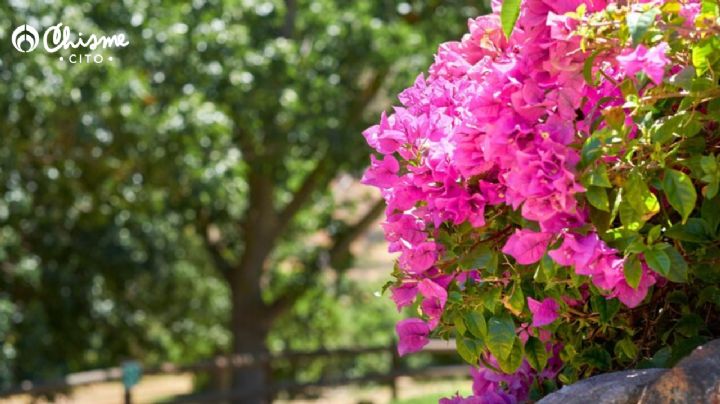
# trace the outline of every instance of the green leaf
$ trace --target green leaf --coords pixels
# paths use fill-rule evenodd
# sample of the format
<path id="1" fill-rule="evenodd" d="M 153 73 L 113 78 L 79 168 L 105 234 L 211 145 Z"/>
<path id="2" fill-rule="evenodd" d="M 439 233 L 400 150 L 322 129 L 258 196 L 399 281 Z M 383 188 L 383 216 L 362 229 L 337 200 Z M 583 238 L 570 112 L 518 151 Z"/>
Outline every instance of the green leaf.
<path id="1" fill-rule="evenodd" d="M 494 254 L 489 247 L 485 246 L 480 246 L 465 254 L 460 262 L 461 267 L 468 269 L 480 269 L 487 268 L 491 262 Z"/>
<path id="2" fill-rule="evenodd" d="M 602 143 L 596 136 L 592 136 L 586 140 L 581 151 L 581 160 L 580 167 L 585 167 L 594 161 L 601 155 L 602 151 Z"/>
<path id="3" fill-rule="evenodd" d="M 459 336 L 456 339 L 456 345 L 458 354 L 468 363 L 476 367 L 478 363 L 478 347 L 474 340 L 457 335 Z"/>
<path id="4" fill-rule="evenodd" d="M 684 336 L 688 337 L 692 337 L 698 335 L 702 331 L 706 330 L 705 320 L 696 313 L 690 313 L 683 316 L 677 323 L 675 327 L 677 331 Z"/>
<path id="5" fill-rule="evenodd" d="M 619 310 L 620 306 L 620 303 L 618 299 L 607 299 L 602 296 L 592 296 L 591 299 L 591 303 L 593 310 L 599 313 L 600 321 L 606 324 L 610 322 L 614 316 Z"/>
<path id="6" fill-rule="evenodd" d="M 695 207 L 697 196 L 695 189 L 690 178 L 685 174 L 679 171 L 666 168 L 663 183 L 663 188 L 669 202 L 673 208 L 681 214 L 683 223 L 685 223 Z"/>
<path id="7" fill-rule="evenodd" d="M 594 207 L 590 207 L 589 212 L 590 220 L 595 227 L 598 234 L 602 235 L 607 231 L 610 226 L 611 216 L 610 212 L 603 211 Z"/>
<path id="8" fill-rule="evenodd" d="M 515 315 L 520 315 L 525 306 L 525 297 L 523 292 L 520 286 L 520 283 L 516 283 L 512 291 L 512 295 L 508 297 L 504 301 L 506 308 Z"/>
<path id="9" fill-rule="evenodd" d="M 451 291 L 448 295 L 448 302 L 454 303 L 461 304 L 463 300 L 463 296 L 457 291 Z"/>
<path id="10" fill-rule="evenodd" d="M 589 203 L 596 208 L 603 211 L 608 212 L 610 211 L 608 198 L 606 189 L 601 187 L 593 186 L 589 186 L 586 192 L 586 197 Z"/>
<path id="11" fill-rule="evenodd" d="M 469 332 L 474 336 L 480 338 L 484 338 L 487 334 L 487 325 L 484 317 L 480 312 L 472 311 L 474 312 L 467 313 L 464 318 L 464 321 Z"/>
<path id="12" fill-rule="evenodd" d="M 525 345 L 525 355 L 527 360 L 532 368 L 539 372 L 543 370 L 547 363 L 548 357 L 548 353 L 545 348 L 545 344 L 535 337 L 530 337 Z"/>
<path id="13" fill-rule="evenodd" d="M 648 233 L 647 237 L 647 241 L 648 245 L 652 244 L 657 240 L 658 240 L 661 235 L 662 229 L 662 225 L 654 225 Z"/>
<path id="14" fill-rule="evenodd" d="M 485 269 L 491 274 L 496 274 L 499 263 L 499 253 L 497 252 L 493 252 L 492 256 Z"/>
<path id="15" fill-rule="evenodd" d="M 502 371 L 509 374 L 514 373 L 521 366 L 524 356 L 523 347 L 522 343 L 519 338 L 515 338 L 514 342 L 511 349 L 510 353 L 507 358 L 501 359 L 498 358 L 498 363 Z"/>
<path id="16" fill-rule="evenodd" d="M 504 360 L 509 357 L 513 349 L 513 345 L 517 338 L 515 332 L 515 323 L 509 315 L 493 316 L 488 322 L 488 327 L 487 346 L 491 353 L 499 360 Z"/>
<path id="17" fill-rule="evenodd" d="M 676 309 L 681 310 L 684 308 L 689 307 L 689 299 L 687 295 L 684 291 L 680 290 L 675 290 L 668 293 L 665 297 L 665 301 L 669 304 L 675 307 Z"/>
<path id="18" fill-rule="evenodd" d="M 700 280 L 705 283 L 720 284 L 720 266 L 707 263 L 703 263 L 693 266 L 693 274 Z M 716 257 L 717 259 L 717 253 L 715 253 Z"/>
<path id="19" fill-rule="evenodd" d="M 663 144 L 669 142 L 676 136 L 682 136 L 691 137 L 697 134 L 703 127 L 702 123 L 698 120 L 691 117 L 689 113 L 683 111 L 669 117 L 662 118 L 653 125 L 651 132 L 651 137 L 653 142 Z"/>
<path id="20" fill-rule="evenodd" d="M 669 79 L 669 83 L 675 86 L 680 87 L 686 90 L 691 90 L 695 82 L 696 76 L 696 72 L 694 66 L 685 66 L 681 71 L 676 74 L 672 75 Z"/>
<path id="21" fill-rule="evenodd" d="M 683 257 L 675 248 L 676 247 L 666 248 L 665 252 L 668 256 L 671 262 L 669 271 L 665 277 L 672 282 L 681 283 L 687 282 L 688 276 L 688 267 L 687 263 Z"/>
<path id="22" fill-rule="evenodd" d="M 500 14 L 502 28 L 505 35 L 508 39 L 510 37 L 520 13 L 521 0 L 503 0 L 501 10 L 501 16 Z"/>
<path id="23" fill-rule="evenodd" d="M 641 214 L 644 220 L 648 220 L 653 216 L 659 212 L 659 204 L 657 198 L 649 189 L 646 183 L 640 175 L 636 173 L 631 173 L 629 180 L 624 187 L 624 193 L 625 197 L 634 209 Z"/>
<path id="24" fill-rule="evenodd" d="M 611 188 L 612 186 L 611 182 L 610 182 L 606 167 L 604 164 L 600 164 L 588 173 L 587 181 L 587 185 L 596 186 L 606 188 Z"/>
<path id="25" fill-rule="evenodd" d="M 622 188 L 622 195 L 619 210 L 621 221 L 625 227 L 631 230 L 638 230 L 645 222 L 658 213 L 660 208 L 657 198 L 649 189 L 646 183 L 640 173 L 634 171 L 630 173 L 627 181 Z"/>
<path id="26" fill-rule="evenodd" d="M 677 240 L 698 243 L 705 243 L 709 241 L 708 232 L 710 226 L 706 223 L 704 219 L 695 218 L 691 218 L 684 224 L 676 224 L 666 231 L 665 235 L 670 238 Z"/>
<path id="27" fill-rule="evenodd" d="M 452 317 L 453 321 L 453 323 L 457 332 L 457 335 L 460 336 L 464 335 L 467 329 L 467 328 L 464 321 L 462 316 L 458 313 Z"/>
<path id="28" fill-rule="evenodd" d="M 703 188 L 704 195 L 708 198 L 712 198 L 716 196 L 720 191 L 720 177 L 716 177 L 714 180 L 709 182 L 707 186 Z"/>
<path id="29" fill-rule="evenodd" d="M 701 3 L 701 12 L 704 14 L 708 14 L 711 16 L 717 17 L 720 12 L 720 6 L 716 0 L 702 0 Z"/>
<path id="30" fill-rule="evenodd" d="M 612 363 L 612 359 L 610 354 L 604 349 L 598 345 L 594 345 L 586 349 L 581 353 L 580 360 L 583 363 L 600 370 L 606 370 L 610 369 Z"/>
<path id="31" fill-rule="evenodd" d="M 700 307 L 705 304 L 710 303 L 714 304 L 718 308 L 720 308 L 720 288 L 716 286 L 712 285 L 713 286 L 708 286 L 703 289 L 700 293 L 698 298 L 697 307 Z"/>
<path id="32" fill-rule="evenodd" d="M 693 46 L 692 51 L 692 62 L 695 67 L 697 76 L 702 76 L 711 66 L 717 58 L 717 49 L 718 41 L 716 37 L 710 37 L 702 40 Z"/>
<path id="33" fill-rule="evenodd" d="M 707 223 L 707 228 L 709 232 L 711 237 L 713 237 L 717 235 L 720 225 L 720 198 L 706 198 L 703 202 L 701 210 L 701 216 L 703 220 Z"/>
<path id="34" fill-rule="evenodd" d="M 555 277 L 557 272 L 557 265 L 547 254 L 543 256 L 540 262 L 539 269 L 543 272 L 545 279 L 551 279 Z"/>
<path id="35" fill-rule="evenodd" d="M 645 251 L 644 255 L 647 265 L 656 272 L 666 277 L 669 272 L 671 264 L 670 257 L 662 250 L 650 249 Z"/>
<path id="36" fill-rule="evenodd" d="M 626 20 L 631 36 L 633 44 L 636 45 L 640 43 L 643 37 L 655 20 L 659 10 L 654 8 L 643 13 L 632 12 L 627 15 Z"/>
<path id="37" fill-rule="evenodd" d="M 593 71 L 592 71 L 596 57 L 605 50 L 603 49 L 597 49 L 585 60 L 583 68 L 583 76 L 588 85 L 593 87 L 597 84 L 593 76 Z"/>
<path id="38" fill-rule="evenodd" d="M 483 291 L 482 297 L 483 301 L 483 305 L 485 309 L 486 309 L 490 312 L 494 312 L 495 306 L 499 302 L 501 293 L 501 287 L 494 287 L 490 289 Z"/>
<path id="39" fill-rule="evenodd" d="M 637 357 L 638 353 L 638 349 L 637 347 L 630 338 L 626 337 L 616 343 L 615 348 L 615 353 L 617 357 L 621 353 L 625 358 L 629 360 L 633 360 Z"/>
<path id="40" fill-rule="evenodd" d="M 638 231 L 642 226 L 644 222 L 640 214 L 634 209 L 629 205 L 631 204 L 624 199 L 620 202 L 619 209 L 619 214 L 621 222 L 626 229 Z"/>
<path id="41" fill-rule="evenodd" d="M 636 234 L 631 234 L 631 235 L 623 238 L 624 244 L 626 245 L 624 248 L 625 252 L 629 254 L 634 252 L 635 254 L 644 252 L 647 248 L 647 247 L 640 236 Z"/>
<path id="42" fill-rule="evenodd" d="M 700 164 L 703 171 L 707 174 L 715 173 L 718 169 L 717 161 L 714 155 L 700 156 Z"/>
<path id="43" fill-rule="evenodd" d="M 708 184 L 703 190 L 703 194 L 706 198 L 711 199 L 715 197 L 720 189 L 720 170 L 718 166 L 718 161 L 714 155 L 708 155 L 700 157 L 700 165 L 704 174 L 701 179 Z"/>
<path id="44" fill-rule="evenodd" d="M 663 347 L 655 353 L 651 359 L 646 359 L 639 363 L 638 368 L 642 369 L 655 368 L 666 368 L 670 366 L 669 361 L 671 357 L 671 351 L 670 347 Z"/>
<path id="45" fill-rule="evenodd" d="M 636 255 L 631 255 L 624 263 L 624 274 L 627 282 L 633 289 L 637 289 L 641 279 L 642 271 L 642 267 L 641 263 Z"/>

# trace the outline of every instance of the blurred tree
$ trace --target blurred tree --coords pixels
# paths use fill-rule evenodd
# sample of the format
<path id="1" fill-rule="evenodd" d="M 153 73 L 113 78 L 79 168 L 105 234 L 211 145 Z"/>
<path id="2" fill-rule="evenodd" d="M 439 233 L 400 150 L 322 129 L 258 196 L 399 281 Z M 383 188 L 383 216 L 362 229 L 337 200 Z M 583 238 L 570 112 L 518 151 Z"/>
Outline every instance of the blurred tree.
<path id="1" fill-rule="evenodd" d="M 0 321 L 0 331 L 16 327 L 2 355 L 22 355 L 24 344 L 41 347 L 57 361 L 71 356 L 79 364 L 92 364 L 87 345 L 109 347 L 108 355 L 149 351 L 148 328 L 172 338 L 182 334 L 202 355 L 213 345 L 198 337 L 222 339 L 223 334 L 207 321 L 223 311 L 220 288 L 203 269 L 213 267 L 228 286 L 233 352 L 265 353 L 267 335 L 278 317 L 292 308 L 326 268 L 343 269 L 351 263 L 348 247 L 383 209 L 379 202 L 362 203 L 353 221 L 332 215 L 336 204 L 328 187 L 341 171 L 354 173 L 367 162 L 360 131 L 390 102 L 386 97 L 414 80 L 407 72 L 423 70 L 435 44 L 463 32 L 466 18 L 480 13 L 478 2 L 457 0 L 379 1 L 303 1 L 199 0 L 177 3 L 148 0 L 117 2 L 27 2 L 15 0 L 0 6 L 0 14 L 11 21 L 0 26 L 0 134 L 0 260 L 0 313 L 13 313 L 11 322 Z M 102 64 L 68 64 L 67 57 L 78 49 L 49 54 L 39 48 L 31 53 L 15 52 L 8 39 L 13 27 L 26 23 L 42 29 L 59 22 L 85 33 L 128 33 L 128 48 L 92 52 L 115 58 Z M 247 390 L 267 385 L 264 369 L 245 369 L 234 374 L 234 387 Z M 182 317 L 199 304 L 208 313 L 195 317 Z M 124 328 L 122 337 L 102 334 Z"/>

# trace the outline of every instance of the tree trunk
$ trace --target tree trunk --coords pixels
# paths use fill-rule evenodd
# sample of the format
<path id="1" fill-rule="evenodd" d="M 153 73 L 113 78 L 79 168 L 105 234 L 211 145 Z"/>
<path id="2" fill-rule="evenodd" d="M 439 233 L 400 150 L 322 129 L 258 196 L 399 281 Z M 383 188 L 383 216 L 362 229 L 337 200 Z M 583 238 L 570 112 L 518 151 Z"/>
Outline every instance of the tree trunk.
<path id="1" fill-rule="evenodd" d="M 233 353 L 238 354 L 251 354 L 257 357 L 268 356 L 266 341 L 273 318 L 262 297 L 261 279 L 267 257 L 274 247 L 276 223 L 277 218 L 273 205 L 273 188 L 272 177 L 260 167 L 252 171 L 249 178 L 250 190 L 250 204 L 243 223 L 244 237 L 244 250 L 238 266 L 228 276 L 232 298 L 232 315 L 231 324 L 233 336 Z M 242 394 L 232 401 L 247 404 L 265 404 L 271 402 L 271 395 L 267 390 L 270 384 L 270 374 L 267 362 L 261 362 L 258 366 L 238 368 L 233 372 L 233 391 Z"/>
<path id="2" fill-rule="evenodd" d="M 233 343 L 233 354 L 252 354 L 256 361 L 255 365 L 247 367 L 235 368 L 233 372 L 233 381 L 232 386 L 234 402 L 246 404 L 268 404 L 271 400 L 271 395 L 267 390 L 270 384 L 270 367 L 265 359 L 268 354 L 266 343 L 271 324 L 266 307 L 260 302 L 254 301 L 247 296 L 243 296 L 233 293 L 232 321 Z"/>

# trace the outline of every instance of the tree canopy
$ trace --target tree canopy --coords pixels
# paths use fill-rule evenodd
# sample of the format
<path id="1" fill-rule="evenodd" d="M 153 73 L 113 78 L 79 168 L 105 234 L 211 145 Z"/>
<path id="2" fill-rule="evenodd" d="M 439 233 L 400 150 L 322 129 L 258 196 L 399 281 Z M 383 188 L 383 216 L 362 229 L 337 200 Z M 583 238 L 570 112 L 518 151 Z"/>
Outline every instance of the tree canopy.
<path id="1" fill-rule="evenodd" d="M 347 245 L 382 207 L 366 202 L 347 223 L 332 214 L 336 205 L 327 187 L 339 172 L 355 173 L 367 161 L 358 134 L 368 123 L 367 118 L 387 106 L 390 94 L 411 83 L 418 68 L 429 63 L 429 45 L 460 32 L 467 17 L 480 13 L 474 1 L 255 1 L 213 0 L 171 3 L 155 0 L 99 2 L 10 2 L 0 6 L 9 23 L 0 28 L 0 134 L 0 334 L 2 338 L 0 380 L 4 383 L 115 363 L 124 356 L 185 360 L 209 354 L 230 344 L 230 335 L 261 318 L 273 319 L 287 310 L 317 281 L 314 275 L 326 267 L 343 268 L 350 264 Z M 77 33 L 126 34 L 129 47 L 94 51 L 107 57 L 103 64 L 70 64 L 66 58 L 77 50 L 16 52 L 8 39 L 14 27 L 27 23 L 41 31 L 60 21 Z M 255 342 L 235 344 L 235 349 L 262 349 Z"/>

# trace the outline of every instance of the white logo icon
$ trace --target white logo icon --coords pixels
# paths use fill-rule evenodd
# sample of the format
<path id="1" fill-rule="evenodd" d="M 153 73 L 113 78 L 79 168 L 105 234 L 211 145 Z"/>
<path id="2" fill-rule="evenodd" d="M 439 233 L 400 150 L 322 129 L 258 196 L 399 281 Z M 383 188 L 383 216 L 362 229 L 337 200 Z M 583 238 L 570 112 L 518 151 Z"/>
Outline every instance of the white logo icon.
<path id="1" fill-rule="evenodd" d="M 61 22 L 45 29 L 42 38 L 36 29 L 27 24 L 20 25 L 12 32 L 11 41 L 16 50 L 23 53 L 32 52 L 42 44 L 45 51 L 50 54 L 70 50 L 66 54 L 58 57 L 60 61 L 67 61 L 72 64 L 93 63 L 98 64 L 106 61 L 113 61 L 113 55 L 103 55 L 101 49 L 124 48 L 130 44 L 124 33 L 118 33 L 111 36 L 92 34 L 83 36 L 82 32 L 73 33 L 70 27 L 66 26 Z"/>
<path id="2" fill-rule="evenodd" d="M 15 29 L 12 34 L 11 39 L 13 46 L 19 51 L 24 53 L 33 51 L 39 44 L 40 40 L 39 33 L 33 27 L 26 24 L 23 24 Z"/>

